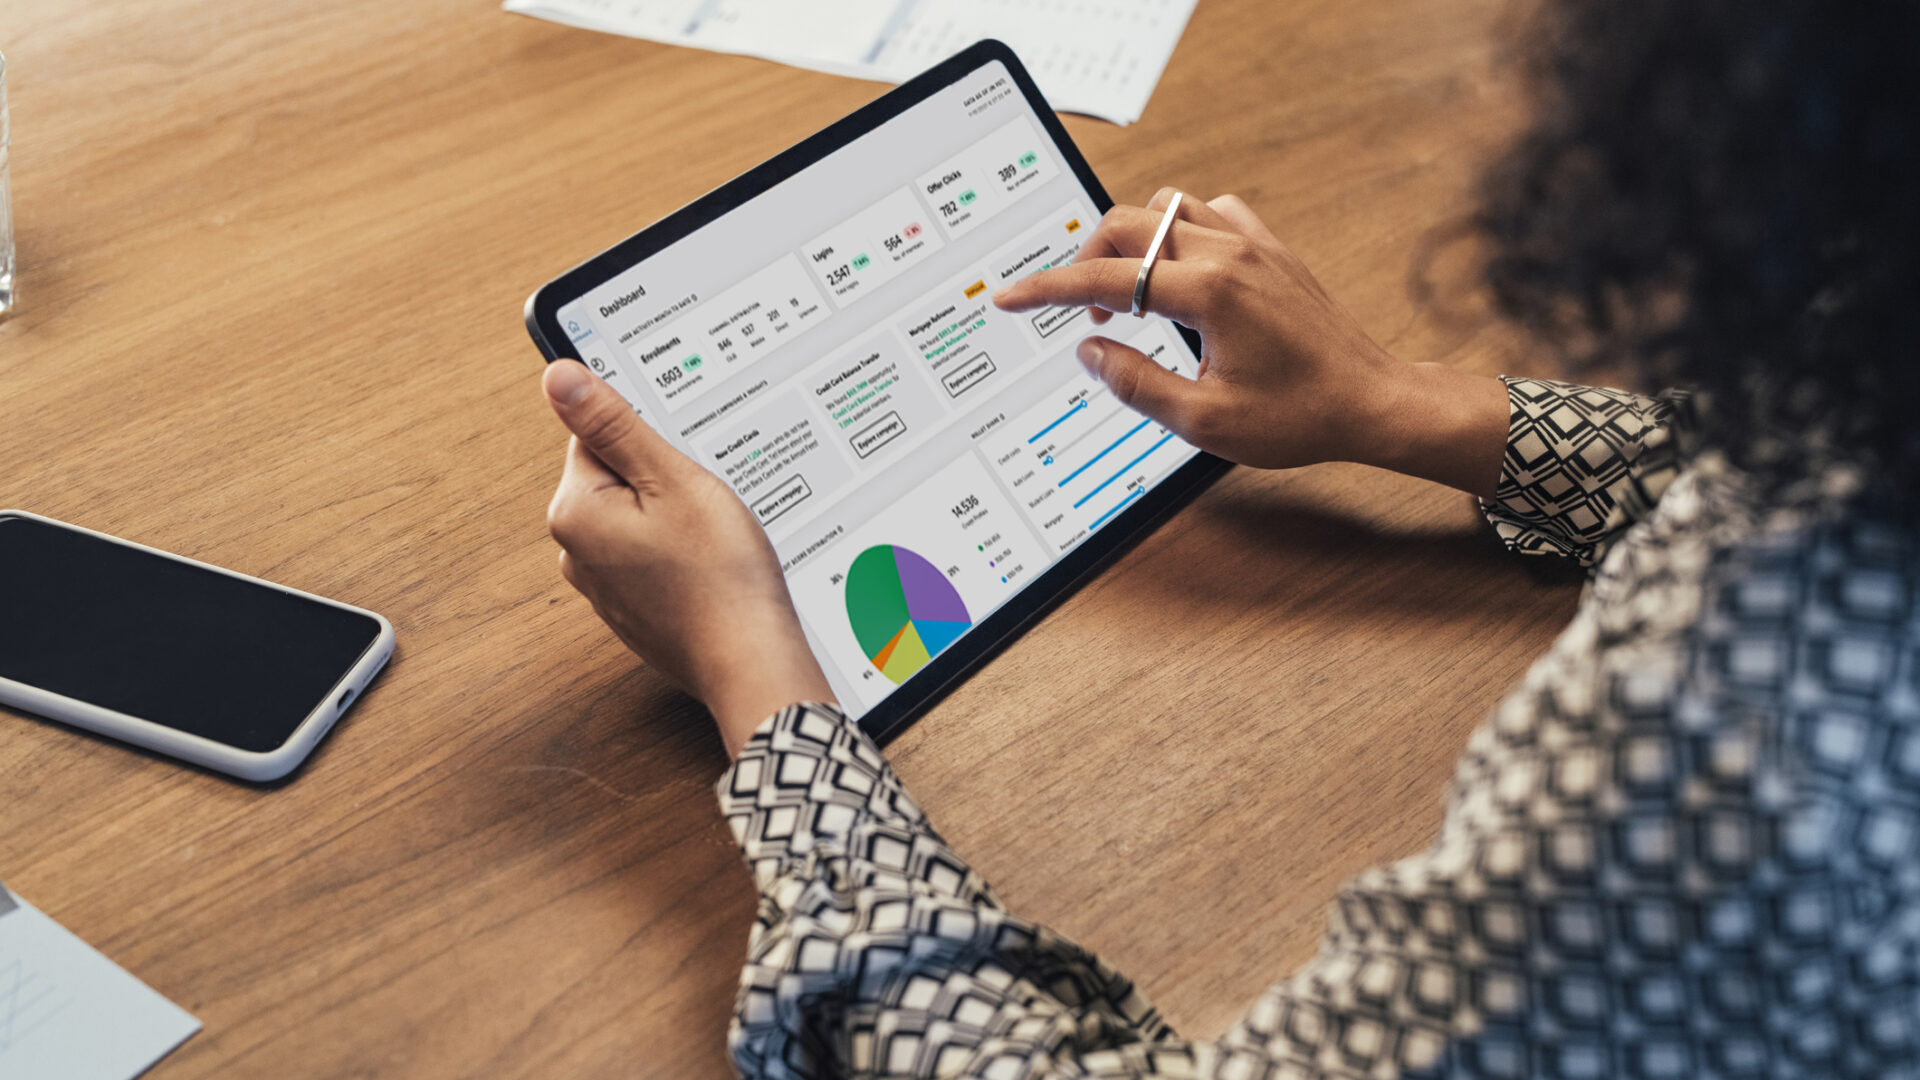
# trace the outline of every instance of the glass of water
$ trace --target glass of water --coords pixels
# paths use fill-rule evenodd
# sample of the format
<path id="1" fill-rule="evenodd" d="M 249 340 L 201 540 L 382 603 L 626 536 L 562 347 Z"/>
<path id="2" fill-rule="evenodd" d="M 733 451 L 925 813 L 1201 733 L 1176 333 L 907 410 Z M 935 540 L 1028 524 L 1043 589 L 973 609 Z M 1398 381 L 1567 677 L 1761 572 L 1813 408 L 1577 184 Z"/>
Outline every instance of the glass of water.
<path id="1" fill-rule="evenodd" d="M 15 257 L 11 207 L 9 146 L 10 138 L 6 90 L 6 62 L 4 56 L 0 54 L 0 319 L 10 313 L 14 304 L 14 263 Z"/>

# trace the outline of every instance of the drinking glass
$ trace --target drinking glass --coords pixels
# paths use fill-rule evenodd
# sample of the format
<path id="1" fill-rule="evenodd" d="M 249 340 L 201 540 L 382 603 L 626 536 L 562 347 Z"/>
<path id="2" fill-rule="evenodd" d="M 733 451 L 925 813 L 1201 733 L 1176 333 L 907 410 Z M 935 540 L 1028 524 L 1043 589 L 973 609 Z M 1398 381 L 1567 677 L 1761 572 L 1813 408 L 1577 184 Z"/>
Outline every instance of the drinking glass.
<path id="1" fill-rule="evenodd" d="M 11 210 L 9 156 L 10 135 L 6 91 L 6 64 L 4 55 L 0 55 L 0 319 L 12 311 L 14 303 L 14 245 Z"/>
<path id="2" fill-rule="evenodd" d="M 10 135 L 6 91 L 6 64 L 4 55 L 0 55 L 0 319 L 12 311 L 14 303 L 14 245 L 11 210 L 9 156 Z"/>

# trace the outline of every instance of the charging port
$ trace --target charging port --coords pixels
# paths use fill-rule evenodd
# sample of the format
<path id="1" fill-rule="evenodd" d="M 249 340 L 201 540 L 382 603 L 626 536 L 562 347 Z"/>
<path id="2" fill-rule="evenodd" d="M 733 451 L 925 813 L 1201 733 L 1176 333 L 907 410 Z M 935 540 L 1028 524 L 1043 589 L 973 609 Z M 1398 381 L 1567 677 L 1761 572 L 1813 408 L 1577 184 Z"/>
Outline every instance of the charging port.
<path id="1" fill-rule="evenodd" d="M 355 694 L 355 688 L 349 688 L 340 697 L 337 707 L 342 710 L 346 708 L 353 698 Z"/>

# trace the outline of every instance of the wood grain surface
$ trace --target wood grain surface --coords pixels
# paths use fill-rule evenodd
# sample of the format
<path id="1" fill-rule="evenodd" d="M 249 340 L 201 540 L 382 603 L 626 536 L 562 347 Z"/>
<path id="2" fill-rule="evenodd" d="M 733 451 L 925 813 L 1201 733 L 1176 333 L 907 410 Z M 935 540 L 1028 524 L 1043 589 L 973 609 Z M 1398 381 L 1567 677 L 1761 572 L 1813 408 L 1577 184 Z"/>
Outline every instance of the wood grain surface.
<path id="1" fill-rule="evenodd" d="M 542 518 L 564 443 L 536 388 L 541 365 L 520 324 L 521 301 L 546 278 L 881 93 L 883 86 L 562 28 L 501 12 L 490 0 L 0 0 L 0 47 L 9 59 L 22 309 L 0 327 L 0 505 L 29 509 L 383 611 L 398 627 L 399 653 L 386 675 L 294 779 L 268 788 L 235 783 L 17 713 L 0 713 L 0 879 L 203 1020 L 206 1029 L 154 1070 L 154 1077 L 724 1077 L 723 1035 L 754 900 L 708 789 L 725 761 L 705 714 L 630 657 L 559 578 Z M 1427 842 L 1456 750 L 1572 611 L 1578 586 L 1503 555 L 1464 496 L 1354 465 L 1280 473 L 1236 471 L 1038 626 L 894 743 L 889 754 L 945 833 L 1017 908 L 1076 937 L 1134 976 L 1184 1033 L 1216 1036 L 1258 990 L 1309 955 L 1340 880 Z M 1477 171 L 1520 115 L 1498 65 L 1503 0 L 1203 0 L 1142 122 L 1126 129 L 1074 117 L 1067 124 L 1117 198 L 1142 202 L 1161 184 L 1244 195 L 1377 336 L 1401 355 L 1493 371 L 1525 366 L 1511 334 L 1477 316 L 1460 267 L 1437 260 L 1438 301 L 1417 301 L 1409 280 L 1424 240 L 1467 211 Z"/>

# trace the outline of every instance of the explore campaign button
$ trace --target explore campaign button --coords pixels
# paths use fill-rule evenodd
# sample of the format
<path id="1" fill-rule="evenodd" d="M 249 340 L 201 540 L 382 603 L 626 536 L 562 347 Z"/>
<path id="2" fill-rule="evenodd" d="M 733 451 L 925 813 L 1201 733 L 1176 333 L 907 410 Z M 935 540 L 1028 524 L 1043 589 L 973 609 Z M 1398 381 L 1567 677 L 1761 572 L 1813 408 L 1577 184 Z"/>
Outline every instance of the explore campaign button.
<path id="1" fill-rule="evenodd" d="M 884 417 L 853 435 L 850 439 L 850 444 L 858 456 L 864 458 L 906 432 L 906 426 L 896 411 L 887 413 Z"/>
<path id="2" fill-rule="evenodd" d="M 1041 337 L 1045 338 L 1084 313 L 1086 308 L 1078 306 L 1069 307 L 1051 307 L 1036 313 L 1032 318 L 1032 324 Z"/>
<path id="3" fill-rule="evenodd" d="M 956 370 L 949 372 L 941 378 L 942 384 L 951 397 L 955 397 L 978 384 L 995 371 L 995 366 L 986 353 L 982 353 L 968 359 Z"/>
<path id="4" fill-rule="evenodd" d="M 802 502 L 813 493 L 802 476 L 795 475 L 752 504 L 751 508 L 756 517 L 763 526 L 771 522 Z"/>

